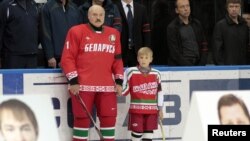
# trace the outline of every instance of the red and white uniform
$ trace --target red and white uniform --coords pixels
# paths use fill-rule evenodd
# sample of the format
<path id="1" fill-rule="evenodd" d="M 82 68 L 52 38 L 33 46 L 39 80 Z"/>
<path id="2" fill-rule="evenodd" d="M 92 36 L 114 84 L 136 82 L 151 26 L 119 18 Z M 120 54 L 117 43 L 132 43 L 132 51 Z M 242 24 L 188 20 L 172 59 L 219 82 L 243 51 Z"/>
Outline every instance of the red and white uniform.
<path id="1" fill-rule="evenodd" d="M 149 72 L 145 74 L 140 71 L 138 67 L 132 67 L 130 68 L 129 68 L 125 71 L 123 87 L 123 95 L 126 95 L 130 93 L 131 97 L 129 112 L 131 113 L 142 114 L 157 114 L 158 110 L 158 106 L 162 106 L 163 100 L 163 95 L 159 93 L 161 90 L 161 79 L 160 72 L 157 70 L 152 68 Z"/>
<path id="2" fill-rule="evenodd" d="M 121 57 L 120 33 L 116 30 L 107 26 L 103 26 L 103 31 L 99 33 L 92 30 L 91 26 L 87 24 L 83 24 L 72 27 L 68 32 L 65 43 L 61 60 L 61 66 L 69 81 L 74 78 L 78 77 L 78 82 L 80 85 L 80 91 L 97 92 L 114 92 L 114 79 L 123 79 L 123 65 L 122 60 L 117 58 Z"/>
<path id="3" fill-rule="evenodd" d="M 96 31 L 88 24 L 83 24 L 72 27 L 69 31 L 66 38 L 61 60 L 61 66 L 64 73 L 68 79 L 71 85 L 78 84 L 80 85 L 80 89 L 79 93 L 89 112 L 91 112 L 95 104 L 100 122 L 100 128 L 105 141 L 114 141 L 115 135 L 115 127 L 117 112 L 117 105 L 115 89 L 115 80 L 123 80 L 123 64 L 121 55 L 120 34 L 117 30 L 110 27 L 104 26 L 102 27 L 102 31 Z M 73 94 L 71 94 L 72 106 L 74 117 L 73 137 L 73 141 L 86 141 L 88 138 L 88 129 L 90 125 L 90 121 L 86 113 L 78 101 Z"/>

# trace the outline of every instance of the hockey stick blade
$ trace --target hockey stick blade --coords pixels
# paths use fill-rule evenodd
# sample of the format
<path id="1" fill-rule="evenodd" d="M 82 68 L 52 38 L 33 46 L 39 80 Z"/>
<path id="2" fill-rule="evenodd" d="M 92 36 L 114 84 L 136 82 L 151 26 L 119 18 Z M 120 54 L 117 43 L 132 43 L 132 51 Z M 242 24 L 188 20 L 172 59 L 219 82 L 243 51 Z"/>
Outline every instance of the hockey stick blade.
<path id="1" fill-rule="evenodd" d="M 78 100 L 80 104 L 84 110 L 87 114 L 89 118 L 93 124 L 95 128 L 95 131 L 96 129 L 98 136 L 99 134 L 100 139 L 103 140 L 104 138 L 102 135 L 100 130 L 97 126 L 92 116 L 89 112 L 85 104 L 79 94 L 77 94 L 76 97 Z"/>
<path id="2" fill-rule="evenodd" d="M 162 136 L 162 140 L 165 141 L 165 131 L 161 120 L 159 118 L 159 123 L 161 130 Z"/>

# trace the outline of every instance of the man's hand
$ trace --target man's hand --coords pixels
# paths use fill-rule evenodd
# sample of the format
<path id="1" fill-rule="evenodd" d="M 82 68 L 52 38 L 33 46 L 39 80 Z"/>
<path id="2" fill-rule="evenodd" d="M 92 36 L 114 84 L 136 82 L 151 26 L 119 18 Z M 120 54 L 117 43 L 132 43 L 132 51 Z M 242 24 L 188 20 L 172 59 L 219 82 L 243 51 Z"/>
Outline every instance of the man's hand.
<path id="1" fill-rule="evenodd" d="M 74 84 L 76 85 L 69 85 L 68 88 L 70 92 L 71 93 L 75 95 L 79 94 L 80 86 L 79 84 Z"/>
<path id="2" fill-rule="evenodd" d="M 48 66 L 52 68 L 56 68 L 57 64 L 56 59 L 54 57 L 48 60 Z"/>
<path id="3" fill-rule="evenodd" d="M 116 83 L 115 90 L 116 94 L 119 96 L 123 95 L 122 94 L 122 86 L 117 84 Z"/>

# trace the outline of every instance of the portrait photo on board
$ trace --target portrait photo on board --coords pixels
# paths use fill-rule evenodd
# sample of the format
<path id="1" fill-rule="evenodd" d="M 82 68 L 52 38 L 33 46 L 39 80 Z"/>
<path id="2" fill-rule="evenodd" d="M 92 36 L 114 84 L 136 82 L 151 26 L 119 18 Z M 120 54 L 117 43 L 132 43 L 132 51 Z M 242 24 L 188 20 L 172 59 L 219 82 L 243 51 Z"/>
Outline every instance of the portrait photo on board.
<path id="1" fill-rule="evenodd" d="M 185 119 L 185 123 L 183 135 L 183 141 L 196 140 L 203 141 L 207 141 L 208 125 L 250 125 L 249 109 L 250 107 L 250 90 L 230 90 L 221 91 L 195 91 L 192 93 L 190 105 L 187 118 Z M 196 137 L 191 135 L 196 134 Z"/>
<path id="2" fill-rule="evenodd" d="M 24 95 L 20 96 L 0 96 L 0 141 L 50 141 L 59 141 L 58 130 L 56 126 L 56 122 L 53 110 L 52 101 L 50 97 L 43 95 Z"/>

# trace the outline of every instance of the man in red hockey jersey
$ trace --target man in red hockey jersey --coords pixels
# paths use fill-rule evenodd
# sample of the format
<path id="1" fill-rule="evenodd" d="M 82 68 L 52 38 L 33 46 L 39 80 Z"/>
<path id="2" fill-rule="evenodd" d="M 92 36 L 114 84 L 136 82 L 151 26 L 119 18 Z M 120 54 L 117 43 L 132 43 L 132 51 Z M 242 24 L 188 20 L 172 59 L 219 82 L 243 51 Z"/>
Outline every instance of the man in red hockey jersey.
<path id="1" fill-rule="evenodd" d="M 89 8 L 88 15 L 89 23 L 75 26 L 70 29 L 67 35 L 62 55 L 61 62 L 62 69 L 69 82 L 69 90 L 71 95 L 74 118 L 73 137 L 73 141 L 86 141 L 88 137 L 88 131 L 90 124 L 90 120 L 87 115 L 83 110 L 75 95 L 79 95 L 86 105 L 88 111 L 92 111 L 93 106 L 95 105 L 97 110 L 97 115 L 100 121 L 100 129 L 105 141 L 114 141 L 115 135 L 115 127 L 117 112 L 117 106 L 116 93 L 120 95 L 122 91 L 123 73 L 123 65 L 121 56 L 120 33 L 115 29 L 103 25 L 104 21 L 105 11 L 101 6 L 95 5 Z"/>

